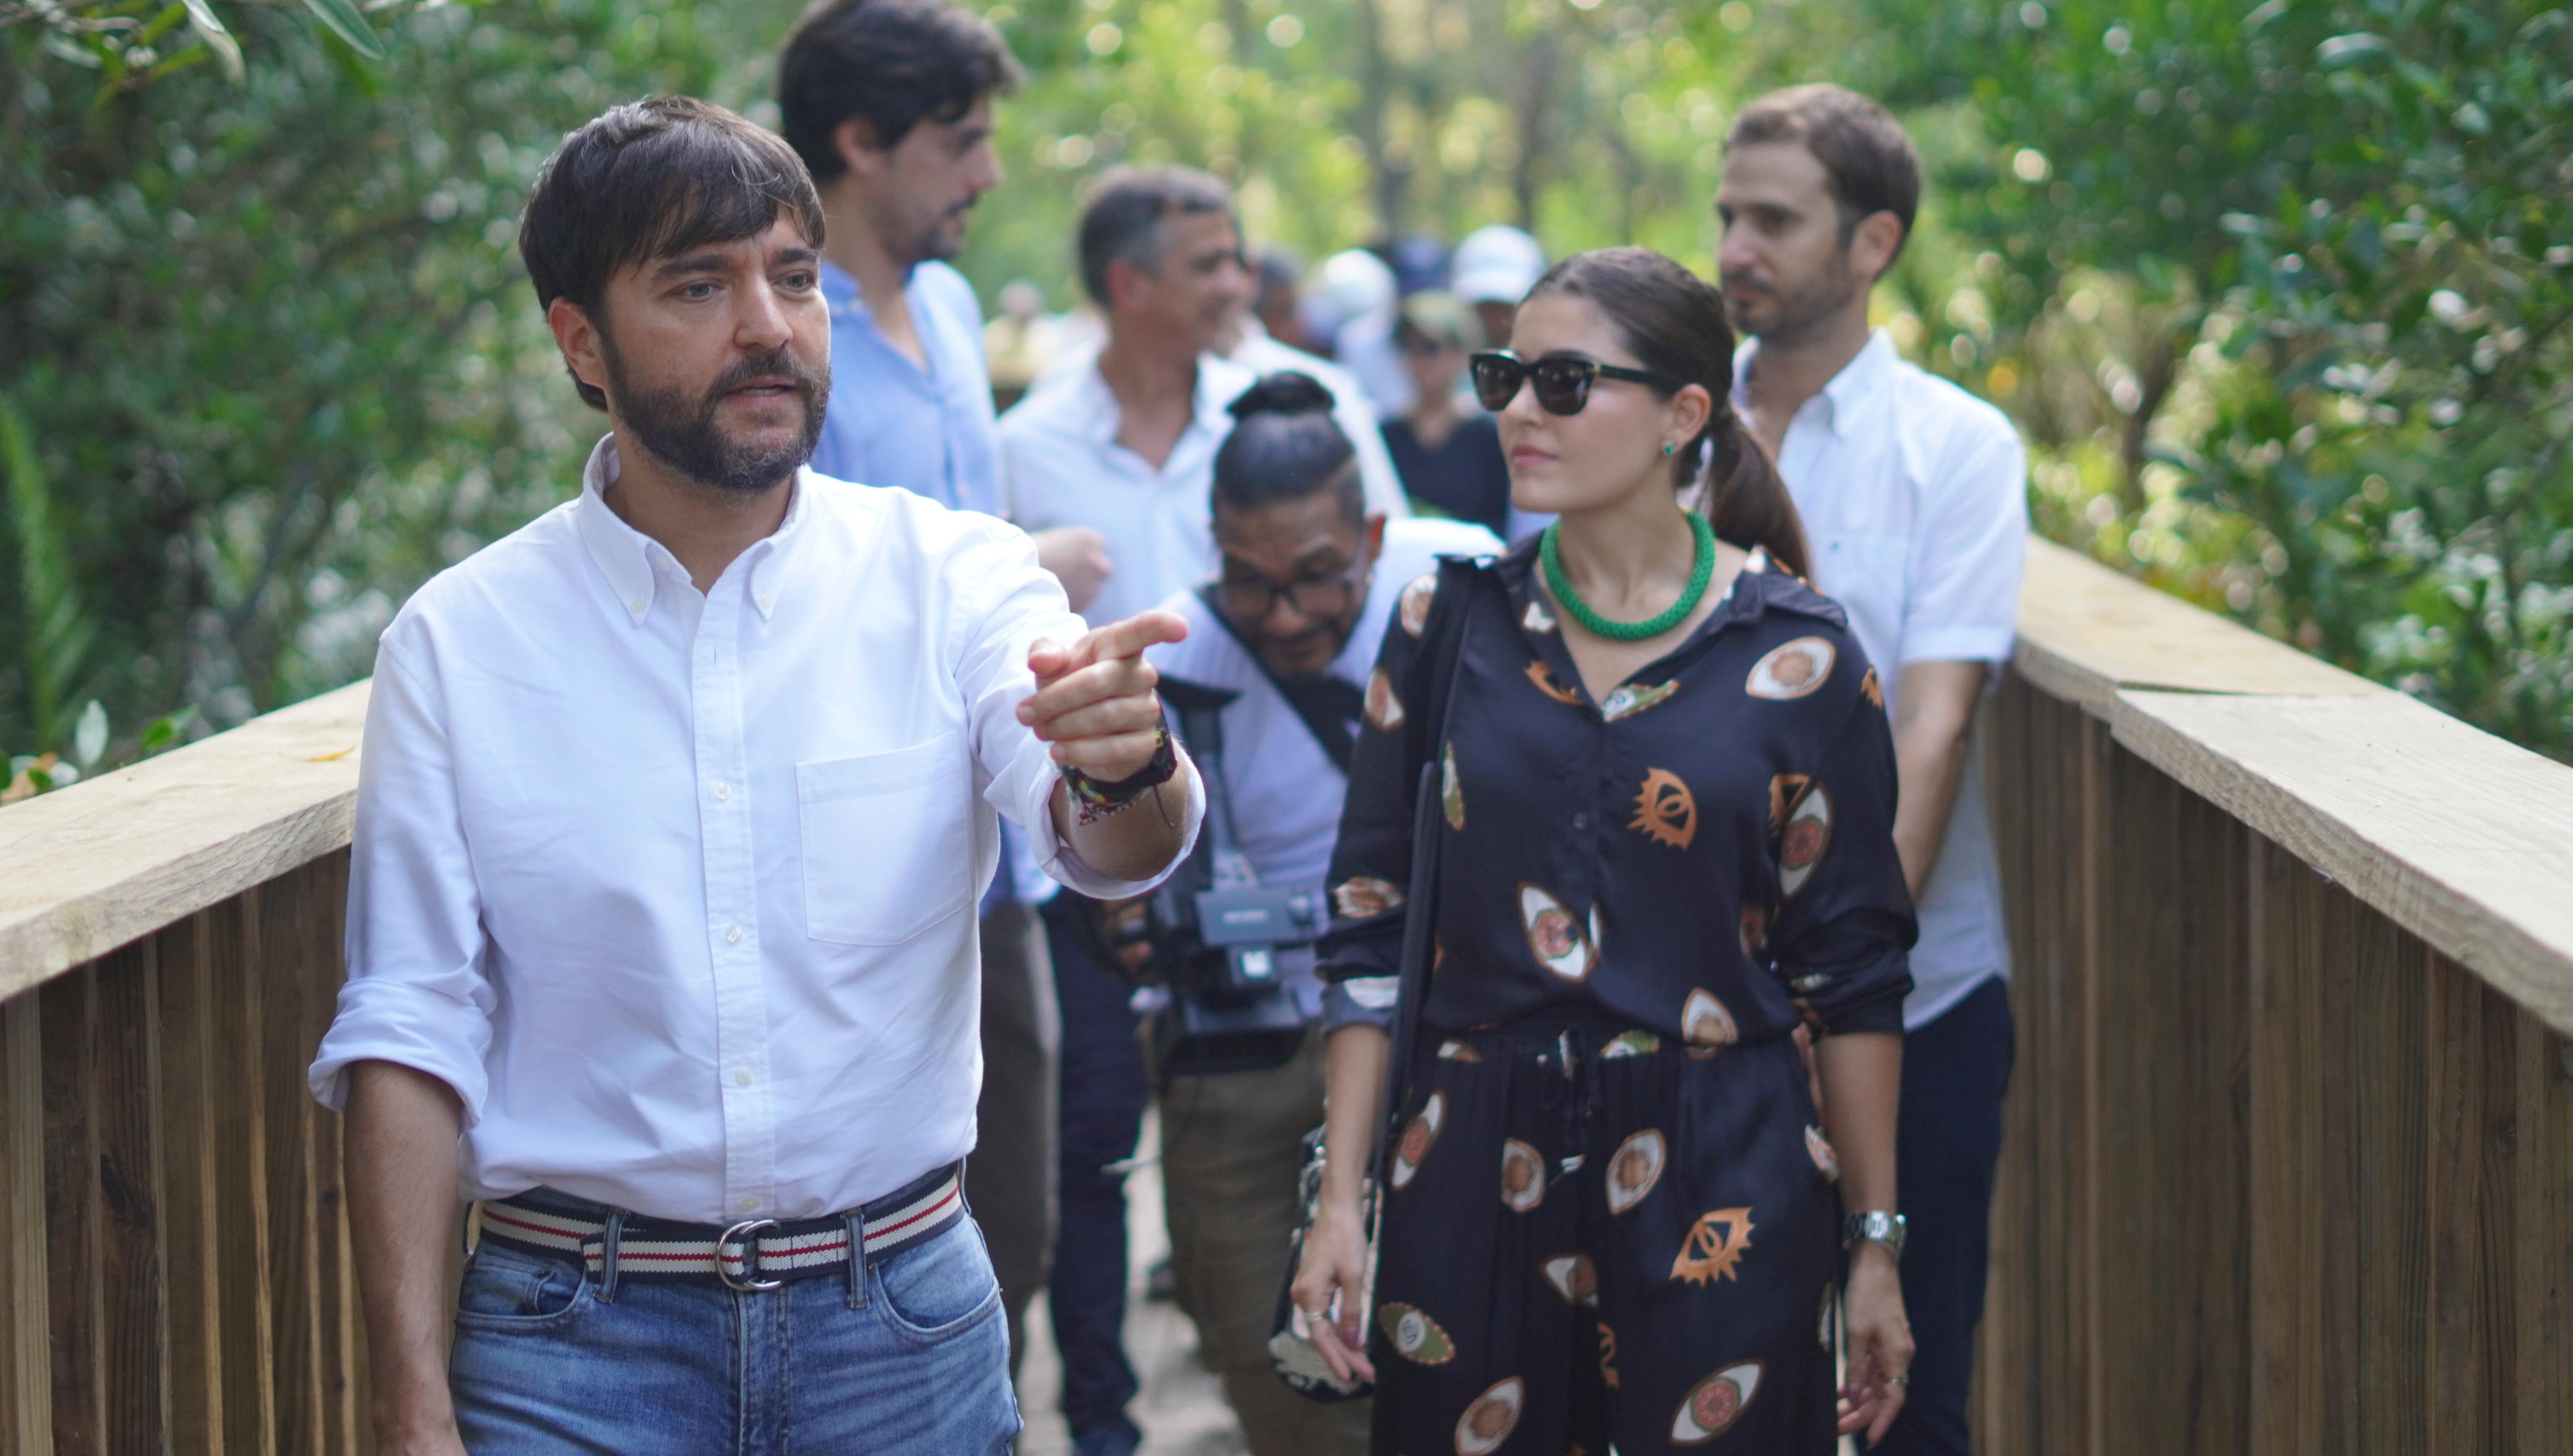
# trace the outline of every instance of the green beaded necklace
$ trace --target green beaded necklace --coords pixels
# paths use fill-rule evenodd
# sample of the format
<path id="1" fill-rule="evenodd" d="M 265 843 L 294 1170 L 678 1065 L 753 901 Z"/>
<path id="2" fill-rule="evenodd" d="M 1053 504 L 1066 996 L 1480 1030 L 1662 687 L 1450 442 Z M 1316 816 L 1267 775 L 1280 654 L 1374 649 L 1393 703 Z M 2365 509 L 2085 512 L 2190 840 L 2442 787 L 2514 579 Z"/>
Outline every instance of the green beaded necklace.
<path id="1" fill-rule="evenodd" d="M 1691 580 L 1679 598 L 1666 610 L 1640 622 L 1620 622 L 1602 616 L 1581 600 L 1571 586 L 1561 566 L 1557 524 L 1549 523 L 1542 533 L 1539 553 L 1546 585 L 1567 613 L 1590 633 L 1609 640 L 1634 641 L 1655 637 L 1684 621 L 1700 601 L 1711 583 L 1717 553 L 1714 533 L 1706 517 L 1694 511 L 1683 511 L 1695 537 L 1695 554 Z"/>

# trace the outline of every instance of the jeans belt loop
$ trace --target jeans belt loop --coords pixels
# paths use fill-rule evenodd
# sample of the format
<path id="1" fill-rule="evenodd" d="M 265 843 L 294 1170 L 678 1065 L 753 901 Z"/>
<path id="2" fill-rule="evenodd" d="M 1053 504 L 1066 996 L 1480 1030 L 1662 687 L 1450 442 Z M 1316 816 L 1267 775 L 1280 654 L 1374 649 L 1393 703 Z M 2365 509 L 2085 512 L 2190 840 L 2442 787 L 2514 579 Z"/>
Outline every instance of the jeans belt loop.
<path id="1" fill-rule="evenodd" d="M 846 1278 L 848 1307 L 855 1311 L 867 1307 L 865 1237 L 865 1217 L 861 1208 L 852 1207 L 845 1215 L 849 1254 Z"/>
<path id="2" fill-rule="evenodd" d="M 626 1214 L 624 1209 L 610 1208 L 601 1235 L 601 1268 L 597 1298 L 602 1302 L 613 1303 L 618 1290 L 621 1235 Z"/>

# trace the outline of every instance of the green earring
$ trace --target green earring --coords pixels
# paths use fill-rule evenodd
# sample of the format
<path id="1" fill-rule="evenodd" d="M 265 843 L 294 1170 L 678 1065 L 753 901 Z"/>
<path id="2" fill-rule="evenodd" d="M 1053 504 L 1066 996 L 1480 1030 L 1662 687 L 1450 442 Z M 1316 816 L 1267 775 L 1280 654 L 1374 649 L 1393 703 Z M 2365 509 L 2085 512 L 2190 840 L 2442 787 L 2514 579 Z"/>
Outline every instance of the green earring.
<path id="1" fill-rule="evenodd" d="M 1666 457 L 1674 455 L 1676 450 L 1676 446 L 1670 442 L 1665 442 L 1662 447 L 1662 452 Z"/>

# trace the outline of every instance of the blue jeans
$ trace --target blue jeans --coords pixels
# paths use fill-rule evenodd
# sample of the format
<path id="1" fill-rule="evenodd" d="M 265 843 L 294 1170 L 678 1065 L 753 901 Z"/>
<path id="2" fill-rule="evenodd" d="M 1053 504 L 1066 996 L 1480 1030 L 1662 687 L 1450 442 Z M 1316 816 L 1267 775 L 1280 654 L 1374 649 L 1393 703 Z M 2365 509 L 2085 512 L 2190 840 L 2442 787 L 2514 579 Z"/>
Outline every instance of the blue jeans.
<path id="1" fill-rule="evenodd" d="M 451 1357 L 451 1385 L 462 1441 L 472 1456 L 942 1456 L 1008 1452 L 1022 1424 L 1010 1383 L 1001 1296 L 981 1234 L 970 1218 L 934 1237 L 870 1260 L 855 1288 L 845 1274 L 805 1279 L 763 1292 L 736 1292 L 714 1282 L 619 1279 L 612 1301 L 577 1267 L 483 1242 L 462 1274 Z"/>

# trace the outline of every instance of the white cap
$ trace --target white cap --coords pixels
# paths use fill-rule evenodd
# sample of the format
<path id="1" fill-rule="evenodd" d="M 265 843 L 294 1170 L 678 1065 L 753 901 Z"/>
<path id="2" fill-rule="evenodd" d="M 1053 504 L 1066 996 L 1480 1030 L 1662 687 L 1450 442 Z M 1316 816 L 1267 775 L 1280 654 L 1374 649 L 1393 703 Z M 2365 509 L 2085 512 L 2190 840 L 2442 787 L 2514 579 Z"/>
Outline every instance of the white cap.
<path id="1" fill-rule="evenodd" d="M 1317 285 L 1307 296 L 1329 320 L 1332 330 L 1352 319 L 1389 309 L 1396 299 L 1396 283 L 1391 269 L 1378 257 L 1364 249 L 1349 249 L 1327 258 L 1318 270 Z"/>
<path id="2" fill-rule="evenodd" d="M 1491 225 L 1469 234 L 1458 246 L 1452 258 L 1450 292 L 1469 303 L 1498 302 L 1516 305 L 1543 273 L 1548 263 L 1543 249 L 1528 232 L 1505 225 Z"/>

